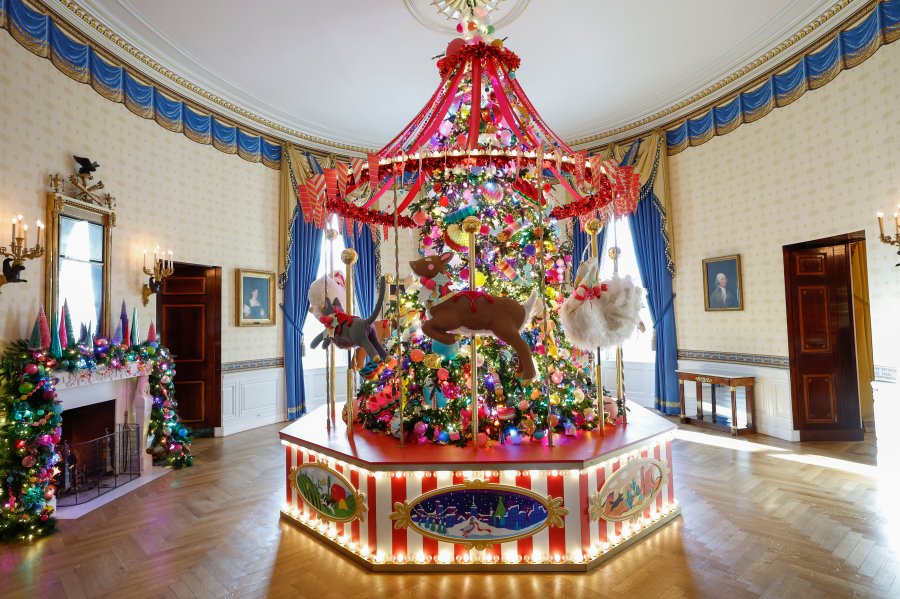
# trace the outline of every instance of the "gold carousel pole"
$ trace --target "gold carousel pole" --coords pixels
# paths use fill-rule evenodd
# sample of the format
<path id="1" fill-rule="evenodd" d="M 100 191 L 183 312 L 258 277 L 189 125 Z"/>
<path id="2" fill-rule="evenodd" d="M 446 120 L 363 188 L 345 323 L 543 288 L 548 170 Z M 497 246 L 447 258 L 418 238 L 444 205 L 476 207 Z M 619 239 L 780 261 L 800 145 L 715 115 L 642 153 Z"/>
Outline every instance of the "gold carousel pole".
<path id="1" fill-rule="evenodd" d="M 538 153 L 536 161 L 537 172 L 537 197 L 538 211 L 539 249 L 538 255 L 540 266 L 540 280 L 539 285 L 542 310 L 542 324 L 545 347 L 549 347 L 550 329 L 548 319 L 548 312 L 546 302 L 546 275 L 545 248 L 544 244 L 545 236 L 544 209 L 543 204 L 543 165 L 545 157 L 544 147 L 542 143 L 538 149 Z M 554 447 L 553 422 L 553 405 L 550 397 L 547 372 L 548 360 L 545 358 L 542 376 L 542 388 L 548 403 L 547 423 L 548 427 L 548 447 Z"/>
<path id="2" fill-rule="evenodd" d="M 597 415 L 601 434 L 605 436 L 605 419 L 603 397 L 602 374 L 602 369 L 600 348 L 598 347 L 596 351 L 595 372 L 595 379 L 597 390 Z M 598 239 L 599 231 L 603 228 L 600 219 L 594 218 L 587 221 L 585 228 L 591 239 L 591 255 L 598 260 L 598 269 L 600 259 L 598 243 Z"/>
<path id="3" fill-rule="evenodd" d="M 335 346 L 333 340 L 329 345 L 327 357 L 328 365 L 327 363 L 326 416 L 327 428 L 330 432 L 335 423 L 336 381 L 335 350 Z M 328 271 L 326 277 L 331 277 L 334 272 L 333 249 L 333 243 L 338 234 L 337 230 L 327 227 L 325 233 L 328 240 L 328 250 L 327 265 Z M 328 299 L 327 291 L 328 287 L 326 278 L 326 299 Z"/>
<path id="4" fill-rule="evenodd" d="M 353 248 L 345 248 L 341 254 L 341 260 L 345 266 L 345 313 L 352 314 L 353 292 L 353 266 L 359 256 Z M 353 425 L 355 418 L 353 386 L 354 380 L 353 363 L 353 352 L 351 348 L 348 352 L 347 375 L 347 385 L 346 389 L 347 397 L 345 408 L 347 419 L 347 434 L 349 439 L 353 440 Z"/>
<path id="5" fill-rule="evenodd" d="M 622 420 L 623 424 L 627 424 L 627 413 L 624 408 L 625 404 L 624 376 L 623 363 L 623 350 L 620 344 L 616 349 L 616 376 L 617 404 L 622 408 Z M 618 261 L 621 251 L 616 244 L 615 246 L 609 249 L 609 257 L 613 260 L 614 268 L 614 274 L 618 276 Z"/>
<path id="6" fill-rule="evenodd" d="M 474 333 L 470 335 L 470 366 L 472 425 L 473 447 L 477 450 L 477 438 L 479 429 L 478 414 L 478 389 L 477 356 L 476 337 Z M 466 217 L 462 224 L 463 231 L 468 234 L 469 258 L 469 291 L 475 291 L 476 285 L 476 265 L 475 261 L 476 245 L 476 233 L 480 230 L 481 224 L 478 218 L 474 216 Z"/>
<path id="7" fill-rule="evenodd" d="M 403 448 L 405 444 L 404 437 L 404 425 L 405 395 L 401 371 L 402 357 L 402 348 L 400 324 L 400 299 L 399 242 L 399 222 L 397 176 L 394 172 L 393 185 L 394 233 L 394 247 L 395 279 L 397 283 L 395 297 L 395 325 L 394 329 L 397 335 L 396 349 L 397 351 L 395 371 L 396 375 L 396 384 L 395 389 L 399 389 L 400 402 L 399 421 L 400 447 Z M 403 172 L 398 176 L 403 177 Z"/>

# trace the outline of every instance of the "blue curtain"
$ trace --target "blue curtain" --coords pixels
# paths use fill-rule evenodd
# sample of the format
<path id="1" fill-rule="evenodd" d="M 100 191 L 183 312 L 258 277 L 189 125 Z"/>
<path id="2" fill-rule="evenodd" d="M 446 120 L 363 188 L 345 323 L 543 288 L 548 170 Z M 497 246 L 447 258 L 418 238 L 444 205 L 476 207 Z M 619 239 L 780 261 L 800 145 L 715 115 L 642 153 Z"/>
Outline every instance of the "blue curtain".
<path id="1" fill-rule="evenodd" d="M 302 328 L 309 306 L 308 291 L 316 276 L 320 260 L 323 232 L 312 223 L 305 223 L 298 207 L 294 214 L 292 230 L 293 240 L 288 280 L 284 292 L 284 329 L 285 377 L 288 418 L 292 420 L 301 417 L 305 412 L 305 398 L 302 351 Z"/>
<path id="2" fill-rule="evenodd" d="M 675 317 L 673 307 L 674 299 L 672 281 L 672 274 L 669 270 L 660 212 L 659 201 L 653 192 L 653 177 L 645 185 L 635 213 L 629 217 L 636 257 L 643 284 L 647 291 L 647 304 L 654 322 L 656 338 L 655 388 L 656 409 L 666 414 L 679 414 L 679 388 L 676 375 L 677 363 L 677 351 Z"/>
<path id="3" fill-rule="evenodd" d="M 590 252 L 590 237 L 581 227 L 579 219 L 575 218 L 573 221 L 573 272 L 576 272 L 583 259 L 588 259 Z M 598 251 L 602 253 L 603 250 L 606 231 L 605 225 L 600 231 L 598 235 Z M 600 257 L 602 263 L 602 254 Z"/>
<path id="4" fill-rule="evenodd" d="M 351 228 L 351 234 L 347 233 L 346 226 L 344 230 L 344 242 L 346 247 L 350 247 L 357 251 L 358 257 L 353 269 L 356 307 L 355 312 L 364 317 L 368 316 L 375 308 L 376 292 L 376 267 L 375 246 L 369 224 Z"/>

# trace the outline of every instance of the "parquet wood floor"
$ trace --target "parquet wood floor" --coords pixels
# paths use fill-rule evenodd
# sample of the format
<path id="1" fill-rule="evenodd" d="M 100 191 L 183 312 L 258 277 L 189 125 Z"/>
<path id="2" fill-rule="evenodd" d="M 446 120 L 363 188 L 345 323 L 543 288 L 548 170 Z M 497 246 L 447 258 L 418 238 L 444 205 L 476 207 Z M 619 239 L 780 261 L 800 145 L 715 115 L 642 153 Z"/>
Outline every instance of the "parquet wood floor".
<path id="1" fill-rule="evenodd" d="M 0 546 L 0 597 L 7 598 L 295 597 L 306 598 L 465 598 L 690 597 L 900 597 L 900 516 L 896 516 L 897 491 L 889 489 L 890 477 L 879 480 L 873 442 L 792 444 L 757 435 L 737 440 L 684 426 L 674 444 L 676 483 L 684 517 L 588 574 L 500 574 L 406 575 L 372 574 L 315 541 L 277 517 L 283 491 L 283 453 L 275 425 L 219 439 L 200 439 L 195 443 L 196 467 L 167 475 L 75 521 L 61 521 L 59 534 L 25 547 Z"/>

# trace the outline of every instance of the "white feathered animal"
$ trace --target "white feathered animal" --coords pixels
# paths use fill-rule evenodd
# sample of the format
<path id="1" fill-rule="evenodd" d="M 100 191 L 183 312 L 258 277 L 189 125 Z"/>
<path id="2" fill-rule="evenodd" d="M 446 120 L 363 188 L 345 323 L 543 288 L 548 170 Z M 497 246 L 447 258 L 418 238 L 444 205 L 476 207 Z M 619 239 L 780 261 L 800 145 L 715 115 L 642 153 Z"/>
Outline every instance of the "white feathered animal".
<path id="1" fill-rule="evenodd" d="M 587 351 L 620 345 L 631 336 L 640 323 L 640 311 L 643 304 L 644 289 L 635 285 L 629 276 L 622 278 L 617 276 L 605 281 L 598 281 L 597 258 L 591 258 L 579 267 L 576 278 L 576 290 L 563 304 L 560 309 L 560 319 L 567 338 L 578 348 Z"/>
<path id="2" fill-rule="evenodd" d="M 330 302 L 337 297 L 343 306 L 346 295 L 346 291 L 345 286 L 332 276 L 326 274 L 316 280 L 311 284 L 308 295 L 310 303 L 309 311 L 318 319 L 322 317 L 322 310 L 327 301 Z M 327 290 L 327 299 L 326 296 L 326 288 Z"/>

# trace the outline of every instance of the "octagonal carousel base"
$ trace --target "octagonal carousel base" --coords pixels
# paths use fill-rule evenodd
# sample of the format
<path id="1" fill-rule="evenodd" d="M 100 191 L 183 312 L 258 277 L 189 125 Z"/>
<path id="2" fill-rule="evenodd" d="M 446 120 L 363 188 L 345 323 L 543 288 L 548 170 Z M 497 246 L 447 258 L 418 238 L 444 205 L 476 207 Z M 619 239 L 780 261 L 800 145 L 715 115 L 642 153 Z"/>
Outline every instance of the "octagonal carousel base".
<path id="1" fill-rule="evenodd" d="M 588 571 L 681 515 L 674 493 L 671 446 L 676 426 L 650 411 L 630 403 L 629 424 L 606 427 L 606 433 L 580 431 L 574 436 L 555 436 L 555 447 L 547 447 L 547 440 L 480 448 L 411 443 L 400 449 L 397 438 L 356 427 L 351 441 L 342 422 L 328 432 L 325 408 L 321 407 L 279 432 L 286 451 L 286 492 L 281 517 L 374 571 Z"/>

